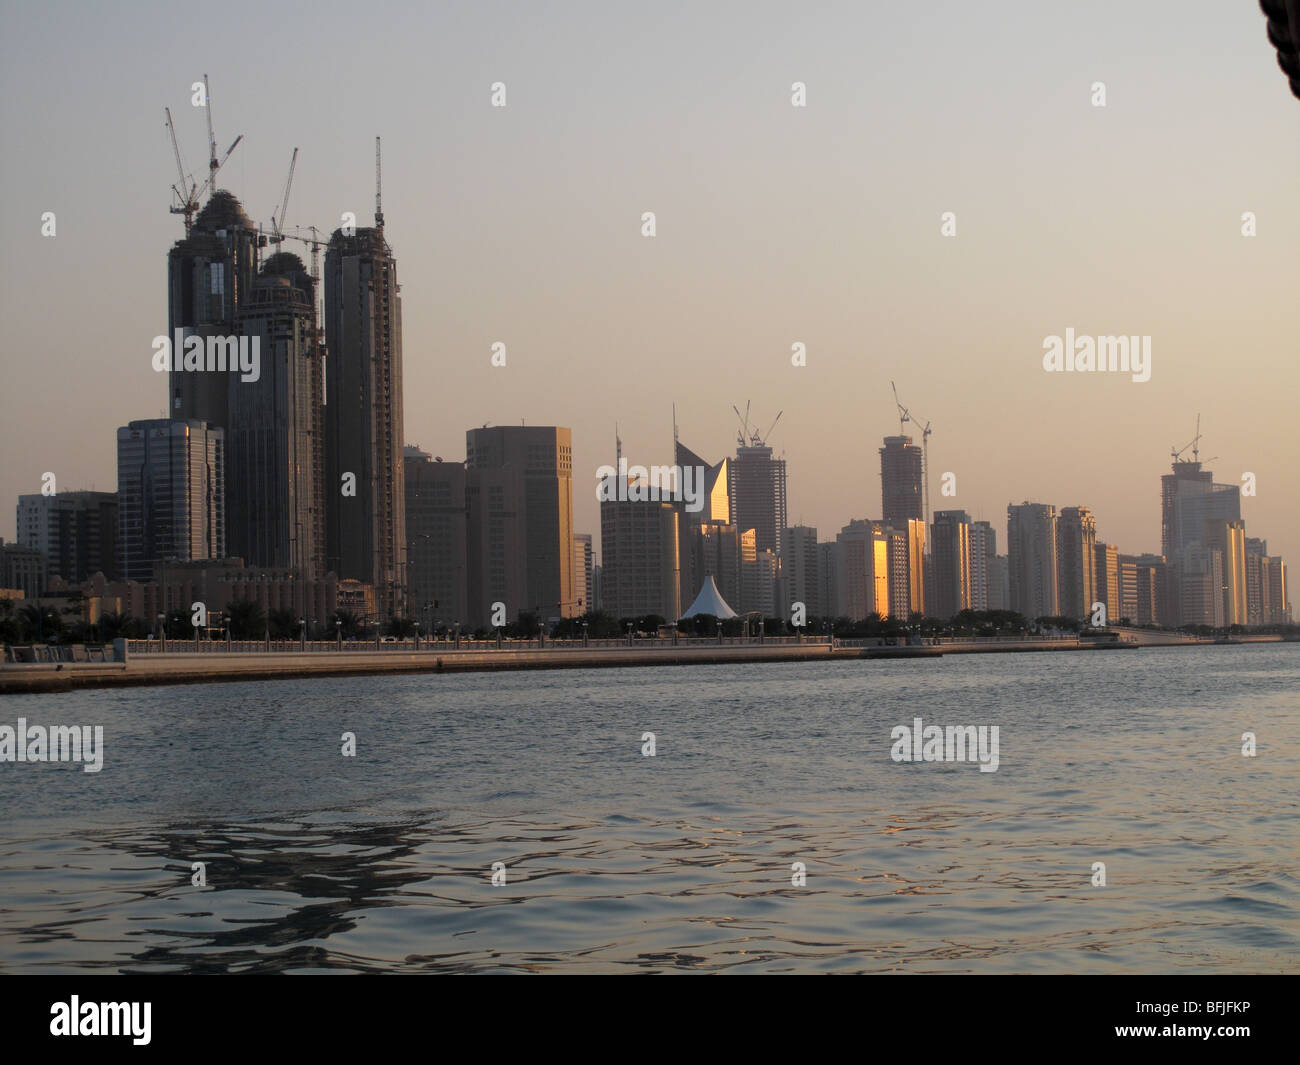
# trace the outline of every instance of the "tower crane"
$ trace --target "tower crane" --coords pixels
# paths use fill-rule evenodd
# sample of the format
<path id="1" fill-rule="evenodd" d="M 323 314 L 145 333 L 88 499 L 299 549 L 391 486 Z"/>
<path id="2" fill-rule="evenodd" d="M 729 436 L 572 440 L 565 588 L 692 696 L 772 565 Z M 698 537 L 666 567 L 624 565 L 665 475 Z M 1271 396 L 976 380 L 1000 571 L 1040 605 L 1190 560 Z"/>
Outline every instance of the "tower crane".
<path id="1" fill-rule="evenodd" d="M 1196 417 L 1196 433 L 1192 440 L 1181 448 L 1177 449 L 1171 448 L 1171 456 L 1175 464 L 1181 461 L 1181 455 L 1190 448 L 1193 450 L 1193 462 L 1199 462 L 1199 441 L 1201 437 L 1200 428 L 1200 414 L 1198 413 Z"/>
<path id="2" fill-rule="evenodd" d="M 216 179 L 218 171 L 224 166 L 237 146 L 243 140 L 243 133 L 237 136 L 218 161 L 215 135 L 212 121 L 207 74 L 204 79 L 205 106 L 207 121 L 209 153 L 209 178 L 199 187 L 186 172 L 179 148 L 170 109 L 165 107 L 166 123 L 178 169 L 179 183 L 171 187 L 178 202 L 168 208 L 170 213 L 184 215 L 186 235 L 190 233 L 193 219 L 199 208 L 199 202 L 206 191 L 209 195 L 216 190 Z"/>
<path id="3" fill-rule="evenodd" d="M 273 234 L 270 238 L 270 243 L 278 245 L 282 243 L 285 238 L 283 234 L 283 228 L 295 170 L 298 148 L 294 147 L 289 170 L 278 215 L 272 214 L 272 224 Z"/>
<path id="4" fill-rule="evenodd" d="M 376 135 L 375 163 L 376 171 L 376 201 L 375 218 L 376 228 L 382 229 L 384 222 L 384 218 L 382 210 L 382 188 L 381 165 L 381 146 L 380 137 Z"/>

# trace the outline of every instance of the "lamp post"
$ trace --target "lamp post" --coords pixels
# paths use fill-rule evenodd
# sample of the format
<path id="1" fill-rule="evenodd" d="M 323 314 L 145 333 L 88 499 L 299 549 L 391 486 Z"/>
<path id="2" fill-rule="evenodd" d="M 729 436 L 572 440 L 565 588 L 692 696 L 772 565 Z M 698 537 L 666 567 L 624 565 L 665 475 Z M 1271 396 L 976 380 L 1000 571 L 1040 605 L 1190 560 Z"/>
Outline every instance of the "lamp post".
<path id="1" fill-rule="evenodd" d="M 160 639 L 160 647 L 162 652 L 166 653 L 166 617 L 165 613 L 160 612 L 157 617 L 159 623 Z"/>
<path id="2" fill-rule="evenodd" d="M 305 652 L 306 648 L 306 618 L 301 616 L 299 621 L 300 629 L 300 649 Z"/>

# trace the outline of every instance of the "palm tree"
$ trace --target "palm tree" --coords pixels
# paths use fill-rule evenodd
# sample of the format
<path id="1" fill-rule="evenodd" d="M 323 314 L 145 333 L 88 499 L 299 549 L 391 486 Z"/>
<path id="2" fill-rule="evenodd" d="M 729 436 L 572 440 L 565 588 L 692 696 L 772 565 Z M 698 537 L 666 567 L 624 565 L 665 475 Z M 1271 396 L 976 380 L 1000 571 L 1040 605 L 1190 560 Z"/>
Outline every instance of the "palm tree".
<path id="1" fill-rule="evenodd" d="M 230 633 L 235 639 L 252 639 L 259 638 L 264 634 L 267 621 L 266 616 L 260 604 L 255 600 L 246 598 L 230 601 L 226 612 Z"/>

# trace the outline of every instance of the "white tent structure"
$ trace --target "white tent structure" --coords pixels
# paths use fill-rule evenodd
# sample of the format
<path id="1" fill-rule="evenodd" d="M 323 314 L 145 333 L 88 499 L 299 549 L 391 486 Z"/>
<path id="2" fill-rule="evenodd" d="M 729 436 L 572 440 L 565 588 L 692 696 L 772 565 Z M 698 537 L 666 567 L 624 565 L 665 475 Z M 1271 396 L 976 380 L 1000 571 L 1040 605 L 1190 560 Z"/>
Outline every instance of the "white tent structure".
<path id="1" fill-rule="evenodd" d="M 701 615 L 713 615 L 721 619 L 735 618 L 739 616 L 725 601 L 718 590 L 713 576 L 709 575 L 705 579 L 700 591 L 688 610 L 682 616 L 682 620 Z"/>

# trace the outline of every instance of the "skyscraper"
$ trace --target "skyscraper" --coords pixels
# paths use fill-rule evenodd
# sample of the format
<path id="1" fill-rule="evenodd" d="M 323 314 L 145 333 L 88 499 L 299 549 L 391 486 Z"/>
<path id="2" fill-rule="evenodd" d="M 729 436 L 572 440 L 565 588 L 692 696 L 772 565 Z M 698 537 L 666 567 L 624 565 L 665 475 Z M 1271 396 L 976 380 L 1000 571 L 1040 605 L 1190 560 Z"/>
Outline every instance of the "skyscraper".
<path id="1" fill-rule="evenodd" d="M 592 535 L 588 533 L 574 533 L 574 596 L 582 601 L 576 605 L 579 613 L 591 613 L 598 609 L 593 600 L 593 572 L 594 556 Z"/>
<path id="2" fill-rule="evenodd" d="M 729 492 L 732 519 L 741 532 L 752 528 L 756 533 L 755 544 L 756 551 L 770 550 L 780 558 L 782 545 L 782 536 L 787 520 L 786 464 L 784 459 L 774 459 L 772 447 L 764 445 L 741 446 L 737 448 L 735 461 L 731 464 Z"/>
<path id="3" fill-rule="evenodd" d="M 977 521 L 970 524 L 971 556 L 971 588 L 972 610 L 983 611 L 1000 608 L 991 606 L 990 603 L 1001 596 L 990 597 L 990 582 L 993 578 L 996 567 L 996 532 L 991 523 L 984 521 Z"/>
<path id="4" fill-rule="evenodd" d="M 818 618 L 828 612 L 822 604 L 817 532 L 816 528 L 799 525 L 787 529 L 783 538 L 784 559 L 783 564 L 783 576 L 786 601 L 783 605 L 783 615 L 788 623 L 792 604 L 803 603 L 805 619 Z"/>
<path id="5" fill-rule="evenodd" d="M 236 320 L 240 334 L 258 343 L 260 370 L 257 380 L 243 381 L 232 375 L 226 433 L 227 538 L 229 554 L 243 558 L 249 566 L 293 570 L 305 579 L 318 580 L 325 574 L 325 525 L 323 353 L 318 342 L 313 281 L 297 256 L 282 251 L 265 260 L 260 274 L 243 294 Z"/>
<path id="6" fill-rule="evenodd" d="M 923 477 L 923 449 L 913 444 L 910 436 L 890 436 L 884 438 L 884 445 L 879 451 L 881 466 L 882 500 L 882 519 L 884 523 L 903 530 L 908 520 L 924 520 Z M 915 611 L 923 609 L 919 603 L 912 606 Z"/>
<path id="7" fill-rule="evenodd" d="M 610 499 L 600 502 L 603 610 L 615 618 L 630 618 L 657 615 L 674 623 L 681 614 L 678 550 L 678 509 L 670 502 Z"/>
<path id="8" fill-rule="evenodd" d="M 466 544 L 467 566 L 467 625 L 474 629 L 493 627 L 498 602 L 507 622 L 517 619 L 520 614 L 542 605 L 529 599 L 526 588 L 526 540 L 524 471 L 516 465 L 466 470 L 467 523 Z"/>
<path id="9" fill-rule="evenodd" d="M 1123 615 L 1123 606 L 1121 596 L 1119 557 L 1118 548 L 1114 545 L 1097 542 L 1094 549 L 1095 589 L 1096 601 L 1104 603 L 1108 623 L 1118 622 Z M 1091 612 L 1091 604 L 1089 604 L 1089 615 Z"/>
<path id="10" fill-rule="evenodd" d="M 18 544 L 41 551 L 47 561 L 43 586 L 56 576 L 74 584 L 84 581 L 101 571 L 108 580 L 116 580 L 119 513 L 117 493 L 87 491 L 73 491 L 48 496 L 41 494 L 19 495 L 17 510 Z"/>
<path id="11" fill-rule="evenodd" d="M 234 337 L 238 335 L 237 317 L 256 277 L 257 233 L 237 199 L 229 191 L 217 189 L 198 214 L 188 236 L 176 242 L 168 255 L 168 340 L 174 344 L 177 329 L 185 336 Z M 172 369 L 169 373 L 169 418 L 206 422 L 210 427 L 223 428 L 229 426 L 229 392 L 240 375 L 222 371 Z"/>
<path id="12" fill-rule="evenodd" d="M 931 556 L 933 560 L 933 615 L 940 618 L 950 618 L 964 610 L 973 609 L 972 574 L 971 525 L 969 515 L 963 510 L 936 511 L 931 528 Z"/>
<path id="13" fill-rule="evenodd" d="M 1227 626 L 1247 624 L 1248 613 L 1247 608 L 1245 525 L 1240 519 L 1209 519 L 1205 522 L 1204 543 L 1210 548 L 1219 551 L 1222 557 L 1223 624 Z"/>
<path id="14" fill-rule="evenodd" d="M 1041 617 L 1059 615 L 1057 572 L 1057 515 L 1053 505 L 1024 502 L 1019 505 L 1008 505 L 1008 561 L 1011 608 L 1031 620 Z"/>
<path id="15" fill-rule="evenodd" d="M 676 503 L 678 515 L 680 576 L 680 598 L 684 607 L 689 606 L 698 594 L 706 574 L 699 567 L 700 553 L 695 542 L 702 525 L 718 527 L 731 526 L 730 481 L 730 462 L 725 458 L 715 464 L 710 464 L 695 452 L 678 441 L 674 430 L 674 461 L 679 470 L 694 468 L 697 472 L 692 475 L 696 484 L 701 485 L 703 506 L 697 511 L 686 510 L 686 502 L 679 491 Z M 721 592 L 728 603 L 738 603 L 738 598 L 728 598 L 726 590 Z M 739 593 L 738 584 L 732 591 L 735 596 Z M 722 581 L 718 580 L 718 587 L 722 589 Z M 701 482 L 699 470 L 704 474 Z"/>
<path id="16" fill-rule="evenodd" d="M 158 419 L 135 421 L 117 430 L 119 521 L 118 544 L 118 572 L 123 581 L 147 581 L 153 578 L 153 563 L 167 558 L 188 561 L 226 557 L 224 498 L 225 455 L 224 430 L 193 421 Z"/>
<path id="17" fill-rule="evenodd" d="M 500 426 L 467 431 L 467 465 L 471 480 L 471 533 L 479 522 L 474 513 L 475 506 L 488 501 L 482 493 L 474 490 L 480 471 L 502 471 L 513 476 L 496 484 L 502 491 L 509 487 L 519 495 L 501 499 L 502 512 L 517 513 L 522 544 L 522 599 L 502 599 L 511 619 L 523 611 L 538 611 L 543 620 L 553 616 L 568 617 L 580 614 L 574 593 L 573 536 L 572 438 L 569 428 L 549 426 Z M 611 578 L 609 561 L 601 549 L 607 587 Z M 471 598 L 475 595 L 471 571 Z"/>
<path id="18" fill-rule="evenodd" d="M 411 613 L 427 630 L 468 622 L 467 598 L 468 560 L 467 544 L 468 512 L 465 467 L 463 463 L 435 460 L 417 447 L 407 446 L 404 450 L 406 537 L 408 553 L 408 595 Z"/>
<path id="19" fill-rule="evenodd" d="M 1088 506 L 1062 508 L 1058 520 L 1058 597 L 1060 614 L 1067 617 L 1080 618 L 1091 615 L 1093 603 L 1098 600 L 1098 576 L 1096 568 L 1096 521 Z"/>
<path id="20" fill-rule="evenodd" d="M 325 433 L 326 568 L 345 578 L 373 584 L 378 611 L 386 615 L 406 614 L 406 555 L 404 506 L 401 305 L 395 260 L 384 234 L 382 218 L 377 209 L 377 226 L 346 233 L 342 228 L 333 232 L 325 258 L 325 333 L 327 349 Z"/>
<path id="21" fill-rule="evenodd" d="M 837 534 L 838 601 L 836 605 L 836 615 L 860 621 L 874 614 L 883 618 L 890 616 L 889 586 L 888 533 L 880 522 L 854 519 Z"/>

